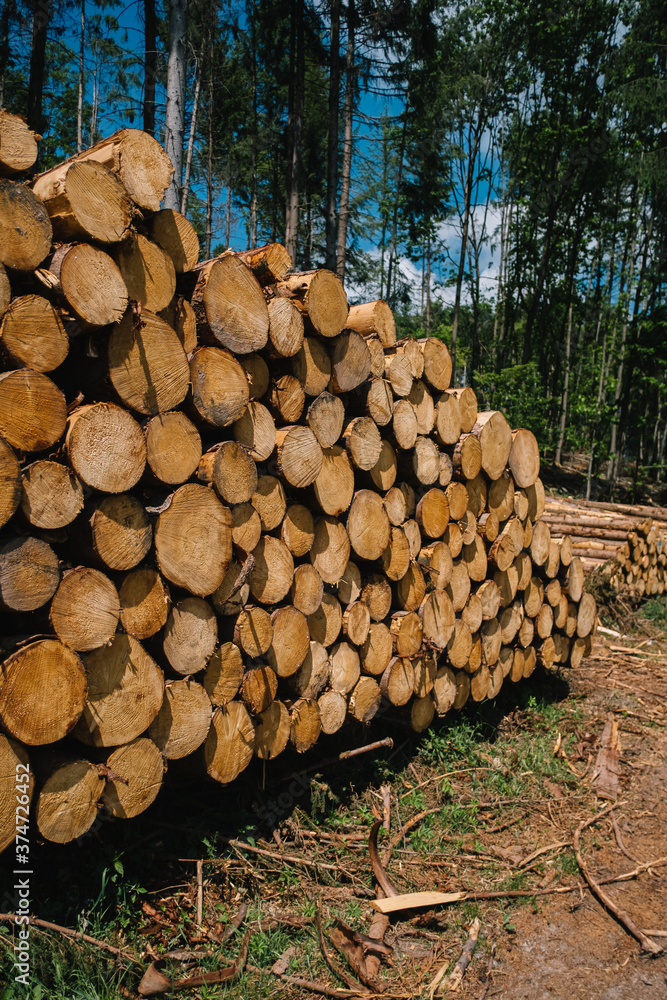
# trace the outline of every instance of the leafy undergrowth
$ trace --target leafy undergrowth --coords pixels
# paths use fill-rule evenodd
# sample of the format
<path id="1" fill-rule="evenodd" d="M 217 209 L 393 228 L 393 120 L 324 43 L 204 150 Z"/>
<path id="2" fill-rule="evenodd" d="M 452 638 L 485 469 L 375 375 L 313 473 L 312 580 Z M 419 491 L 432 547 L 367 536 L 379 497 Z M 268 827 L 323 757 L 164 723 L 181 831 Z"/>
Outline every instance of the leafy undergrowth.
<path id="1" fill-rule="evenodd" d="M 77 843 L 63 848 L 33 840 L 32 910 L 35 915 L 116 945 L 135 960 L 115 959 L 94 947 L 33 928 L 31 942 L 31 988 L 14 984 L 12 927 L 0 927 L 0 1000 L 109 1000 L 135 996 L 147 964 L 171 952 L 160 969 L 176 979 L 220 970 L 234 962 L 246 938 L 245 970 L 235 980 L 162 994 L 200 998 L 303 997 L 310 991 L 287 981 L 293 976 L 333 989 L 346 986 L 325 964 L 316 926 L 318 912 L 326 933 L 339 920 L 353 930 L 368 935 L 376 886 L 368 850 L 368 830 L 390 802 L 390 833 L 381 830 L 378 842 L 381 857 L 395 832 L 407 829 L 394 845 L 386 869 L 399 892 L 433 890 L 506 895 L 394 916 L 384 938 L 388 948 L 375 978 L 387 997 L 425 996 L 437 971 L 457 960 L 471 920 L 480 915 L 483 928 L 473 965 L 491 970 L 491 943 L 513 936 L 516 918 L 526 906 L 537 912 L 549 902 L 543 891 L 578 883 L 578 866 L 570 845 L 572 828 L 599 808 L 589 781 L 605 716 L 569 687 L 566 676 L 536 673 L 526 682 L 505 685 L 496 700 L 444 718 L 419 737 L 387 716 L 365 728 L 349 729 L 302 758 L 287 752 L 265 769 L 258 762 L 228 790 L 203 780 L 191 761 L 174 762 L 157 803 L 132 823 L 107 821 Z M 337 753 L 391 734 L 395 746 L 337 763 Z M 642 612 L 656 635 L 667 626 L 667 599 L 646 604 Z M 197 861 L 202 861 L 202 925 L 197 922 Z M 343 978 L 354 973 L 329 945 Z M 554 837 L 554 810 L 567 836 Z M 611 840 L 610 831 L 596 831 L 596 843 Z"/>

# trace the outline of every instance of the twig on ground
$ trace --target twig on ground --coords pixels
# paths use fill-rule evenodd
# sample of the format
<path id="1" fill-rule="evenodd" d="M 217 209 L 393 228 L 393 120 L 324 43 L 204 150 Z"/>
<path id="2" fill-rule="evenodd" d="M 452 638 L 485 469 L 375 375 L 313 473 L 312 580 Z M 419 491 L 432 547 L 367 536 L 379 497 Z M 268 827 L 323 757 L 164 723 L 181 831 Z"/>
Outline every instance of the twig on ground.
<path id="1" fill-rule="evenodd" d="M 611 813 L 611 820 L 616 840 L 619 848 L 623 854 L 635 863 L 639 863 L 637 858 L 628 852 L 624 845 L 618 825 L 616 817 L 613 811 Z"/>
<path id="2" fill-rule="evenodd" d="M 142 964 L 137 959 L 118 948 L 85 934 L 63 926 L 31 916 L 29 925 L 55 932 L 80 943 L 84 942 L 138 965 Z M 0 913 L 0 921 L 15 923 L 17 914 L 10 914 Z"/>
<path id="3" fill-rule="evenodd" d="M 239 850 L 245 851 L 285 863 L 291 864 L 302 865 L 313 868 L 319 868 L 338 872 L 342 872 L 349 877 L 349 873 L 342 869 L 340 865 L 327 864 L 322 862 L 311 861 L 307 859 L 296 856 L 286 855 L 260 848 L 254 846 L 233 838 L 225 838 L 225 842 L 230 846 Z"/>
<path id="4" fill-rule="evenodd" d="M 336 965 L 328 950 L 322 926 L 321 915 L 319 908 L 316 915 L 316 924 L 320 949 L 323 957 L 327 965 L 337 978 L 345 982 L 350 989 L 355 990 L 364 995 L 368 994 L 369 991 Z"/>
<path id="5" fill-rule="evenodd" d="M 372 867 L 377 881 L 381 887 L 385 896 L 390 897 L 394 897 L 400 895 L 397 891 L 383 867 L 379 854 L 377 844 L 377 835 L 379 830 L 382 825 L 382 821 L 376 821 L 371 829 L 369 836 L 369 851 Z"/>
<path id="6" fill-rule="evenodd" d="M 479 918 L 475 918 L 470 926 L 468 938 L 459 957 L 448 979 L 448 990 L 451 992 L 456 992 L 460 990 L 462 981 L 466 970 L 472 959 L 473 954 L 476 947 L 480 928 L 480 922 Z"/>
<path id="7" fill-rule="evenodd" d="M 580 838 L 584 829 L 596 822 L 614 806 L 603 810 L 592 818 L 581 822 L 575 831 L 573 844 L 575 856 L 583 877 L 588 884 L 592 892 L 603 906 L 610 911 L 629 933 L 639 941 L 643 950 L 655 955 L 662 953 L 663 949 L 648 938 L 628 915 L 616 905 L 612 899 L 603 891 L 598 883 L 593 879 L 582 858 L 580 847 Z"/>
<path id="8" fill-rule="evenodd" d="M 197 881 L 197 903 L 196 922 L 198 927 L 201 927 L 203 920 L 203 861 L 197 861 L 196 871 Z"/>
<path id="9" fill-rule="evenodd" d="M 517 867 L 522 868 L 528 865 L 538 857 L 548 852 L 572 845 L 572 841 L 563 841 L 551 844 L 535 851 L 520 862 L 518 863 Z"/>

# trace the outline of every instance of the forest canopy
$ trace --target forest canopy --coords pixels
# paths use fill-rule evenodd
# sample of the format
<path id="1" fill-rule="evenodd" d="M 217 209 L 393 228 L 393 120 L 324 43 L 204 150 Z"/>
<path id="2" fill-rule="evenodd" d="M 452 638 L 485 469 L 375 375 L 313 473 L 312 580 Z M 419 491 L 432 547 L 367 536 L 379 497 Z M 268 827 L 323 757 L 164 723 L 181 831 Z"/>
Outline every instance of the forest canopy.
<path id="1" fill-rule="evenodd" d="M 535 432 L 543 449 L 559 463 L 565 450 L 588 453 L 590 473 L 614 481 L 625 462 L 637 480 L 663 477 L 667 452 L 665 309 L 667 19 L 658 0 L 555 2 L 491 0 L 447 3 L 436 0 L 208 0 L 139 0 L 127 7 L 108 0 L 4 0 L 0 16 L 0 106 L 22 115 L 41 136 L 39 169 L 46 168 L 124 126 L 143 128 L 164 143 L 177 169 L 170 200 L 196 224 L 205 257 L 270 241 L 284 241 L 297 268 L 327 266 L 344 278 L 352 302 L 384 297 L 394 308 L 401 334 L 443 338 L 456 358 L 456 384 L 472 384 L 484 401 Z"/>

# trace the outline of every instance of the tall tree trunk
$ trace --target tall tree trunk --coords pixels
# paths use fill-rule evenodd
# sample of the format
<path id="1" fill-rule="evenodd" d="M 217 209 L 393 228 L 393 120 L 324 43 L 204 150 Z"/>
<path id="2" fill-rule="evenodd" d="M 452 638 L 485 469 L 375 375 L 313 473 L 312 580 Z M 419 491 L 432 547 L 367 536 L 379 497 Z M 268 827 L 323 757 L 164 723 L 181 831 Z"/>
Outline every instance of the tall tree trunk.
<path id="1" fill-rule="evenodd" d="M 407 125 L 410 95 L 409 86 L 406 95 L 406 101 L 403 120 L 395 197 L 394 204 L 388 261 L 386 295 L 386 299 L 390 302 L 396 244 L 397 240 L 399 204 L 402 184 L 405 150 L 407 135 Z"/>
<path id="2" fill-rule="evenodd" d="M 155 0 L 144 0 L 144 80 L 143 129 L 151 135 L 155 134 L 155 102 L 157 67 L 157 20 L 155 6 Z"/>
<path id="3" fill-rule="evenodd" d="M 189 138 L 186 160 L 185 173 L 181 201 L 180 210 L 182 214 L 186 213 L 188 195 L 189 193 L 192 161 L 201 86 L 202 71 L 204 58 L 205 42 L 203 39 L 199 59 L 197 60 L 195 90 L 191 116 Z"/>
<path id="4" fill-rule="evenodd" d="M 10 14 L 14 11 L 15 5 L 15 0 L 5 0 L 0 21 L 0 108 L 5 106 L 4 94 L 6 75 L 10 53 L 9 44 L 9 28 Z"/>
<path id="5" fill-rule="evenodd" d="M 566 346 L 564 380 L 564 384 L 561 405 L 561 409 L 559 429 L 559 434 L 555 458 L 555 464 L 560 466 L 562 457 L 562 451 L 564 440 L 566 427 L 568 403 L 568 395 L 571 360 L 571 347 L 573 316 L 573 298 L 572 291 L 574 282 L 571 279 L 570 288 Z"/>
<path id="6" fill-rule="evenodd" d="M 464 192 L 464 201 L 462 219 L 462 228 L 461 245 L 455 291 L 455 298 L 451 338 L 452 378 L 455 378 L 457 339 L 462 287 L 465 268 L 471 208 L 473 181 L 481 131 L 482 108 L 479 108 L 478 121 L 473 133 L 473 141 L 469 149 L 468 162 Z"/>
<path id="7" fill-rule="evenodd" d="M 346 253 L 349 212 L 353 142 L 353 119 L 355 56 L 355 11 L 354 0 L 348 0 L 347 15 L 346 85 L 344 111 L 344 132 L 338 228 L 336 271 L 340 279 L 344 281 L 345 273 Z"/>
<path id="8" fill-rule="evenodd" d="M 607 479 L 613 482 L 616 476 L 618 465 L 616 450 L 617 452 L 620 417 L 620 406 L 627 336 L 629 305 L 629 301 L 634 272 L 636 237 L 636 229 L 632 236 L 627 293 L 623 306 L 624 314 L 616 385 L 614 397 L 614 414 L 611 427 L 610 455 L 607 470 Z"/>
<path id="9" fill-rule="evenodd" d="M 208 91 L 208 131 L 206 180 L 207 190 L 205 242 L 205 259 L 209 259 L 211 255 L 213 196 L 213 60 L 212 56 L 213 48 L 213 42 L 211 38 L 211 56 L 209 64 Z M 229 218 L 228 220 L 228 231 L 229 229 Z M 231 178 L 229 184 L 231 188 Z"/>
<path id="10" fill-rule="evenodd" d="M 256 246 L 257 240 L 257 208 L 258 186 L 258 94 L 255 1 L 251 0 L 250 10 L 251 22 L 252 95 L 251 161 L 251 187 L 249 241 L 250 247 Z"/>
<path id="11" fill-rule="evenodd" d="M 43 91 L 45 70 L 45 55 L 47 35 L 51 12 L 51 0 L 33 0 L 32 11 L 33 9 L 30 63 L 27 108 L 27 121 L 30 128 L 34 131 L 41 134 L 44 130 L 42 116 Z"/>
<path id="12" fill-rule="evenodd" d="M 301 184 L 302 154 L 302 140 L 304 113 L 305 72 L 304 33 L 304 0 L 292 0 L 290 27 L 290 69 L 288 134 L 289 138 L 285 238 L 285 245 L 293 262 L 297 257 L 297 248 L 299 217 L 299 201 Z"/>
<path id="13" fill-rule="evenodd" d="M 340 14 L 340 0 L 331 0 L 330 55 L 327 164 L 326 242 L 326 267 L 335 271 L 337 263 L 337 221 L 336 217 L 338 173 L 337 169 L 338 153 L 339 89 L 340 84 L 339 49 Z"/>
<path id="14" fill-rule="evenodd" d="M 169 52 L 167 76 L 167 96 L 165 120 L 165 148 L 174 168 L 174 174 L 170 185 L 165 194 L 164 202 L 165 207 L 178 210 L 180 206 L 183 177 L 183 154 L 185 122 L 186 47 L 187 43 L 187 0 L 171 0 L 169 28 Z"/>
<path id="15" fill-rule="evenodd" d="M 83 148 L 83 107 L 84 85 L 84 65 L 85 43 L 85 0 L 81 0 L 80 27 L 79 63 L 78 84 L 77 117 L 77 152 L 81 152 Z"/>
<path id="16" fill-rule="evenodd" d="M 99 45 L 94 43 L 93 85 L 92 90 L 92 98 L 90 128 L 90 141 L 92 145 L 96 142 L 97 122 L 99 103 L 99 66 L 100 62 L 99 53 Z"/>

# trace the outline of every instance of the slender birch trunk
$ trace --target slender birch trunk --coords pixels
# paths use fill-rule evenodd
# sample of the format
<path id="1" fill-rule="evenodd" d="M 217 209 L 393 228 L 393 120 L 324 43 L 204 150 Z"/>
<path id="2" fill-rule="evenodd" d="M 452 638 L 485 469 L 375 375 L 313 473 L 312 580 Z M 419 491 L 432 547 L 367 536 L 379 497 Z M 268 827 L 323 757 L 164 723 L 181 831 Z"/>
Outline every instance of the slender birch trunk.
<path id="1" fill-rule="evenodd" d="M 203 62 L 204 56 L 205 43 L 203 40 L 199 57 L 196 62 L 196 73 L 195 90 L 192 109 L 187 153 L 184 179 L 180 210 L 183 215 L 186 212 L 190 183 L 193 153 L 200 94 Z"/>
<path id="2" fill-rule="evenodd" d="M 174 172 L 171 183 L 165 194 L 164 203 L 166 208 L 179 209 L 183 179 L 183 154 L 185 123 L 186 46 L 187 42 L 187 0 L 171 0 L 169 31 L 169 52 L 167 76 L 167 97 L 165 119 L 165 149 L 173 164 Z"/>
<path id="3" fill-rule="evenodd" d="M 354 0 L 348 0 L 347 21 L 346 82 L 344 113 L 344 133 L 341 178 L 340 202 L 339 206 L 336 271 L 340 279 L 344 281 L 345 271 L 351 180 L 351 171 L 353 147 L 353 116 L 355 57 L 355 28 L 354 24 L 355 14 Z"/>
<path id="4" fill-rule="evenodd" d="M 326 227 L 326 267 L 335 272 L 337 263 L 337 220 L 336 216 L 338 175 L 337 165 L 338 157 L 339 88 L 340 84 L 339 56 L 340 0 L 332 0 L 331 7 L 329 100 L 328 121 L 327 174 Z"/>
<path id="5" fill-rule="evenodd" d="M 79 57 L 77 112 L 77 152 L 81 152 L 83 148 L 83 107 L 84 85 L 84 65 L 85 43 L 85 0 L 81 0 L 80 25 L 80 34 Z"/>

